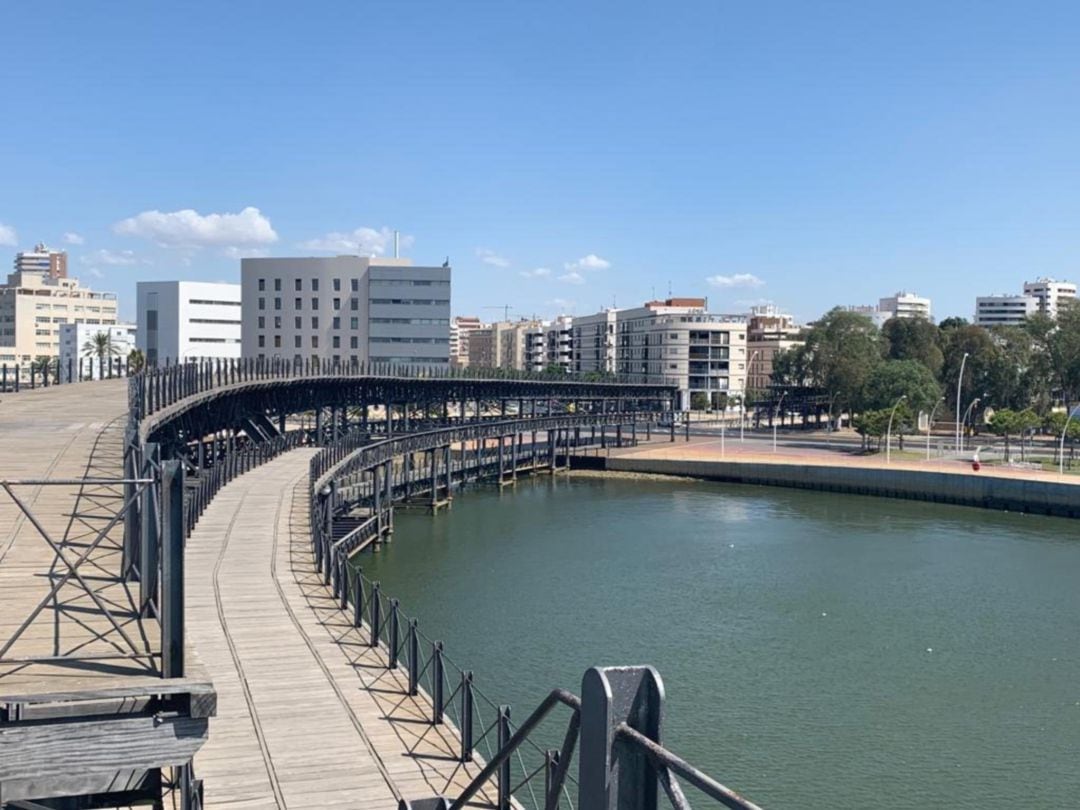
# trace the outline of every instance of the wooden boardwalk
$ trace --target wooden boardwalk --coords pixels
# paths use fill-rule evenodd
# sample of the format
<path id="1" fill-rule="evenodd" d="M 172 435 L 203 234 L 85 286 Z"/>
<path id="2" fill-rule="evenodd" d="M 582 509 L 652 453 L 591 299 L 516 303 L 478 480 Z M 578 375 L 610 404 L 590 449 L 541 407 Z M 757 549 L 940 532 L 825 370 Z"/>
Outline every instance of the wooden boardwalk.
<path id="1" fill-rule="evenodd" d="M 387 670 L 385 648 L 367 646 L 367 630 L 354 629 L 313 569 L 308 528 L 308 450 L 295 450 L 240 477 L 221 490 L 202 517 L 187 545 L 187 629 L 189 642 L 208 669 L 218 692 L 218 715 L 211 722 L 210 739 L 194 760 L 197 775 L 204 780 L 208 807 L 350 807 L 395 810 L 399 798 L 425 798 L 463 787 L 482 763 L 463 766 L 455 758 L 460 744 L 452 724 L 430 725 L 431 705 L 425 694 L 409 698 L 405 669 Z"/>
<path id="2" fill-rule="evenodd" d="M 136 591 L 120 577 L 122 524 L 107 528 L 123 506 L 123 486 L 73 483 L 60 485 L 18 485 L 11 488 L 40 525 L 40 531 L 6 492 L 0 491 L 0 648 L 17 634 L 17 638 L 0 657 L 7 661 L 44 656 L 64 657 L 63 661 L 28 664 L 0 664 L 0 700 L 31 694 L 106 687 L 142 676 L 157 677 L 157 662 L 149 658 L 123 658 L 133 653 L 148 653 L 157 647 L 157 623 L 141 620 L 135 607 Z M 126 380 L 114 380 L 53 387 L 0 396 L 0 480 L 39 479 L 122 478 L 127 404 Z M 70 576 L 65 559 L 72 563 L 85 556 L 76 576 Z M 20 627 L 40 604 L 42 610 L 20 634 Z"/>

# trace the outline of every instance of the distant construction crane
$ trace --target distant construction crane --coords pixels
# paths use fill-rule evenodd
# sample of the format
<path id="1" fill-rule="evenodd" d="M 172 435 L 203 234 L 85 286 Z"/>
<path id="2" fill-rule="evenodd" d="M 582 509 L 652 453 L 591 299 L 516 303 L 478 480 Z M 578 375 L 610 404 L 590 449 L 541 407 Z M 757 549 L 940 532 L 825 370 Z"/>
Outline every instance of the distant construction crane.
<path id="1" fill-rule="evenodd" d="M 503 320 L 508 322 L 509 318 L 509 311 L 514 308 L 512 305 L 507 304 L 503 305 L 494 305 L 482 307 L 485 309 L 502 309 L 504 312 L 504 316 Z"/>

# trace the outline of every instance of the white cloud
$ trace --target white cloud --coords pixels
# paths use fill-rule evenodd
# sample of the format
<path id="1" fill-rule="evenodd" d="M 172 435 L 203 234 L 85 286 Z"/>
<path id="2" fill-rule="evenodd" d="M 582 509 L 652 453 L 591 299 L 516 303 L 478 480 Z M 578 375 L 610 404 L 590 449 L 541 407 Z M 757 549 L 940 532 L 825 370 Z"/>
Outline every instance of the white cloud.
<path id="1" fill-rule="evenodd" d="M 577 285 L 585 284 L 585 278 L 579 273 L 573 270 L 565 274 L 559 276 L 558 280 L 562 282 Z"/>
<path id="2" fill-rule="evenodd" d="M 97 279 L 103 278 L 103 273 L 96 267 L 91 267 L 87 269 L 87 273 L 91 276 Z"/>
<path id="3" fill-rule="evenodd" d="M 16 246 L 18 243 L 17 233 L 14 227 L 0 223 L 0 245 L 7 246 Z"/>
<path id="4" fill-rule="evenodd" d="M 525 278 L 538 278 L 549 277 L 551 274 L 551 270 L 547 268 L 542 267 L 531 270 L 524 270 L 518 274 Z"/>
<path id="5" fill-rule="evenodd" d="M 75 245 L 83 245 L 85 241 L 84 237 L 77 233 L 73 232 L 65 232 L 63 235 L 63 241 L 68 244 Z"/>
<path id="6" fill-rule="evenodd" d="M 574 261 L 566 263 L 564 267 L 567 271 L 590 270 L 603 270 L 611 267 L 612 263 L 594 254 L 589 254 Z"/>
<path id="7" fill-rule="evenodd" d="M 233 259 L 254 258 L 262 258 L 269 255 L 269 251 L 264 248 L 256 248 L 250 247 L 244 248 L 233 246 L 228 246 L 221 252 L 225 257 Z M 190 259 L 187 259 L 187 264 L 190 265 Z"/>
<path id="8" fill-rule="evenodd" d="M 490 265 L 501 268 L 506 268 L 510 266 L 509 260 L 490 249 L 486 248 L 477 248 L 475 252 L 478 258 L 483 262 Z"/>
<path id="9" fill-rule="evenodd" d="M 369 256 L 384 256 L 393 246 L 393 231 L 385 226 L 379 229 L 360 227 L 350 232 L 331 232 L 319 237 L 299 243 L 300 248 L 321 252 L 342 253 Z M 413 236 L 399 235 L 400 246 L 406 250 L 413 244 Z"/>
<path id="10" fill-rule="evenodd" d="M 755 275 L 748 273 L 740 273 L 731 275 L 715 275 L 707 277 L 706 280 L 712 286 L 724 289 L 737 288 L 755 288 L 763 286 L 765 282 Z"/>
<path id="11" fill-rule="evenodd" d="M 267 245 L 277 241 L 278 237 L 269 220 L 256 207 L 247 207 L 238 213 L 214 213 L 203 215 L 192 209 L 187 209 L 166 213 L 155 210 L 143 212 L 114 224 L 113 231 L 118 234 L 148 239 L 163 247 L 178 248 L 222 247 Z"/>
<path id="12" fill-rule="evenodd" d="M 89 254 L 80 256 L 80 261 L 84 263 L 93 265 L 100 264 L 115 266 L 122 266 L 133 265 L 139 262 L 134 251 L 128 250 L 113 251 L 106 249 L 100 249 Z"/>
<path id="13" fill-rule="evenodd" d="M 555 307 L 561 312 L 565 313 L 573 310 L 576 304 L 571 300 L 560 298 L 555 298 L 547 302 Z"/>

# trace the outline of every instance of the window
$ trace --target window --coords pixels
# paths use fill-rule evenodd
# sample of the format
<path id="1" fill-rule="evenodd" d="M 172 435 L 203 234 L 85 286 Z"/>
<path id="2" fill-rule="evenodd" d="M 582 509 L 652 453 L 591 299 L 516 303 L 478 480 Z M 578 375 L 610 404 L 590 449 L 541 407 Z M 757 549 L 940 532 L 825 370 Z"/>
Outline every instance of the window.
<path id="1" fill-rule="evenodd" d="M 319 325 L 319 320 L 317 316 L 313 316 L 311 319 L 311 329 L 318 329 Z"/>
<path id="2" fill-rule="evenodd" d="M 311 335 L 311 347 L 314 348 L 318 348 L 318 337 L 317 335 L 313 335 L 312 337 Z"/>
<path id="3" fill-rule="evenodd" d="M 302 347 L 302 339 L 300 335 L 294 335 L 294 346 L 298 349 Z"/>
<path id="4" fill-rule="evenodd" d="M 359 328 L 358 323 L 358 317 L 350 317 L 350 328 L 354 330 Z"/>
<path id="5" fill-rule="evenodd" d="M 281 316 L 274 316 L 274 329 L 281 329 L 282 321 Z"/>
<path id="6" fill-rule="evenodd" d="M 341 309 L 341 299 L 336 296 L 333 300 L 333 308 L 336 312 Z"/>
<path id="7" fill-rule="evenodd" d="M 261 329 L 265 328 L 265 317 L 260 315 L 257 320 L 258 320 L 258 328 Z"/>
<path id="8" fill-rule="evenodd" d="M 265 291 L 265 279 L 260 278 L 259 280 L 258 278 L 258 291 L 262 292 Z"/>
<path id="9" fill-rule="evenodd" d="M 358 299 L 354 298 L 350 302 L 350 309 L 353 311 L 358 311 Z"/>
<path id="10" fill-rule="evenodd" d="M 351 278 L 351 290 L 354 292 L 358 292 L 359 288 L 359 279 L 355 278 Z"/>
<path id="11" fill-rule="evenodd" d="M 319 289 L 319 279 L 314 277 L 311 281 L 311 290 L 316 293 Z"/>
<path id="12" fill-rule="evenodd" d="M 274 289 L 276 292 L 280 292 L 282 288 L 282 283 L 280 278 L 276 278 L 274 281 Z"/>
<path id="13" fill-rule="evenodd" d="M 314 310 L 318 310 L 319 299 L 316 297 L 312 297 L 311 302 L 311 308 Z"/>
<path id="14" fill-rule="evenodd" d="M 333 288 L 334 292 L 340 292 L 341 288 L 341 280 L 338 278 L 333 278 Z"/>
<path id="15" fill-rule="evenodd" d="M 340 349 L 340 337 L 335 334 L 332 338 L 332 348 L 336 349 Z"/>
<path id="16" fill-rule="evenodd" d="M 354 335 L 350 337 L 350 349 L 358 349 L 358 337 Z"/>
<path id="17" fill-rule="evenodd" d="M 274 338 L 274 347 L 277 348 L 281 348 L 282 343 L 281 342 L 281 336 L 279 335 L 275 335 Z"/>
<path id="18" fill-rule="evenodd" d="M 340 317 L 334 316 L 332 319 L 332 328 L 336 330 L 341 329 L 341 322 Z"/>
<path id="19" fill-rule="evenodd" d="M 258 300 L 258 309 L 261 310 L 265 310 L 265 298 L 263 297 L 259 297 Z"/>
<path id="20" fill-rule="evenodd" d="M 265 346 L 265 336 L 261 334 L 258 337 L 258 347 L 260 348 L 264 348 Z"/>
<path id="21" fill-rule="evenodd" d="M 294 303 L 294 309 L 298 310 L 302 310 L 302 298 L 296 296 Z"/>
<path id="22" fill-rule="evenodd" d="M 295 316 L 294 321 L 294 329 L 302 329 L 302 316 Z"/>
<path id="23" fill-rule="evenodd" d="M 297 278 L 294 283 L 296 291 L 302 291 L 303 287 L 302 280 L 303 279 Z"/>
<path id="24" fill-rule="evenodd" d="M 274 309 L 280 311 L 282 307 L 282 301 L 280 297 L 274 297 Z"/>

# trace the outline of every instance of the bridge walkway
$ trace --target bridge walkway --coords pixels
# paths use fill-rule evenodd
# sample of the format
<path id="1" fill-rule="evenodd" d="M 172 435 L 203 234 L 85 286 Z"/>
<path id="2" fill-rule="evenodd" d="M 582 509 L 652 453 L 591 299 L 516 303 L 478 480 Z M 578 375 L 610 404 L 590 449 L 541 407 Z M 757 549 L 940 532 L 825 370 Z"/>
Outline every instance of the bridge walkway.
<path id="1" fill-rule="evenodd" d="M 11 494 L 0 489 L 0 648 L 8 647 L 0 653 L 0 702 L 18 702 L 20 697 L 114 687 L 133 678 L 159 678 L 159 661 L 149 655 L 159 648 L 157 622 L 141 618 L 136 608 L 137 586 L 120 577 L 123 524 L 108 525 L 123 510 L 123 485 L 77 483 L 81 479 L 122 479 L 127 405 L 126 380 L 113 380 L 45 388 L 0 396 L 0 478 L 8 482 L 49 480 L 67 483 L 11 485 Z M 22 501 L 33 518 L 22 512 L 12 495 Z M 25 663 L 26 658 L 54 658 L 50 661 Z M 34 521 L 47 533 L 55 548 L 45 539 Z M 71 576 L 68 562 L 76 568 L 77 575 Z M 41 608 L 27 627 L 22 624 Z"/>
<path id="2" fill-rule="evenodd" d="M 430 726 L 431 705 L 425 694 L 409 698 L 405 669 L 387 670 L 385 648 L 368 646 L 367 628 L 355 629 L 314 570 L 309 538 L 308 463 L 313 450 L 294 450 L 232 481 L 215 496 L 187 542 L 187 638 L 208 670 L 218 692 L 218 714 L 212 719 L 209 740 L 195 758 L 195 773 L 204 780 L 207 807 L 357 807 L 394 810 L 400 797 L 416 798 L 447 793 L 467 783 L 482 763 L 462 765 L 455 759 L 460 743 L 453 725 Z"/>

